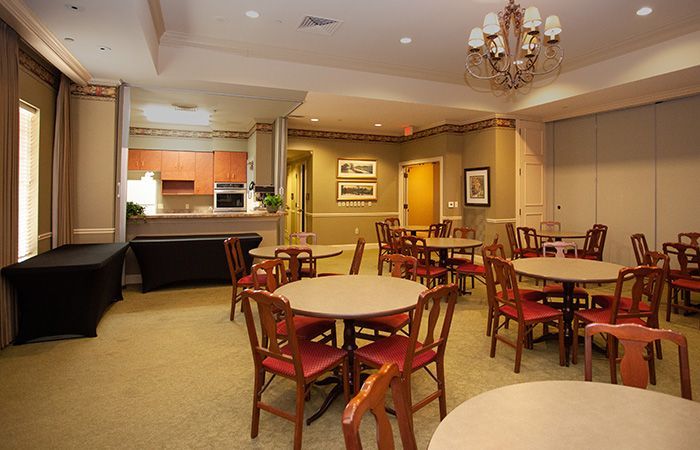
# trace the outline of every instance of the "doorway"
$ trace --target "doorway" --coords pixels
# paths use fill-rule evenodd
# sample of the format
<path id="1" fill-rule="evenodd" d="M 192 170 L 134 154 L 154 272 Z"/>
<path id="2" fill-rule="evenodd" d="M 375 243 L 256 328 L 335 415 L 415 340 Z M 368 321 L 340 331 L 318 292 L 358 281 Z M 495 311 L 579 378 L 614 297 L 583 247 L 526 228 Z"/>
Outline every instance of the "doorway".
<path id="1" fill-rule="evenodd" d="M 307 169 L 306 161 L 298 161 L 288 162 L 287 169 L 287 176 L 285 194 L 285 202 L 287 214 L 285 221 L 285 232 L 284 241 L 289 243 L 289 234 L 306 231 L 306 218 L 305 213 L 306 209 Z"/>
<path id="2" fill-rule="evenodd" d="M 399 190 L 400 212 L 401 223 L 405 225 L 427 225 L 439 222 L 442 216 L 442 158 L 434 158 L 427 160 L 408 161 L 400 163 L 400 178 L 402 182 Z"/>

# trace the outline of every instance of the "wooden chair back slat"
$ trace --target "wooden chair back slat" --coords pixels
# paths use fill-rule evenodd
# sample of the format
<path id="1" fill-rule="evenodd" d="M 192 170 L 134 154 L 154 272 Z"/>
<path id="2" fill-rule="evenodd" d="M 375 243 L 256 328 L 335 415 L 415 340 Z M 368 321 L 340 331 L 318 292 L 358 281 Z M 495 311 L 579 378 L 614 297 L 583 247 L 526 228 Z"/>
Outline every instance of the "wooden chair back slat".
<path id="1" fill-rule="evenodd" d="M 494 292 L 494 299 L 496 299 L 495 295 L 500 291 L 500 297 L 495 301 L 514 308 L 517 312 L 518 320 L 522 322 L 523 318 L 522 306 L 518 287 L 517 278 L 514 268 L 511 262 L 497 256 L 487 256 L 486 259 L 491 265 L 493 271 L 495 291 Z"/>
<path id="2" fill-rule="evenodd" d="M 650 328 L 635 324 L 621 324 L 617 325 L 598 323 L 586 325 L 585 334 L 585 381 L 592 381 L 592 339 L 595 334 L 605 333 L 614 337 L 621 342 L 624 348 L 624 354 L 621 361 L 620 369 L 624 385 L 642 388 L 646 388 L 649 380 L 649 369 L 643 351 L 652 343 L 658 340 L 669 340 L 678 346 L 681 389 L 681 397 L 692 400 L 691 386 L 687 339 L 681 334 L 675 331 Z"/>
<path id="3" fill-rule="evenodd" d="M 233 285 L 235 286 L 238 280 L 243 276 L 247 275 L 247 271 L 245 262 L 240 241 L 240 239 L 235 237 L 229 237 L 224 242 L 224 247 L 230 274 Z"/>
<path id="4" fill-rule="evenodd" d="M 428 237 L 444 237 L 444 231 L 446 228 L 445 224 L 441 223 L 437 223 L 433 224 L 430 224 L 429 227 L 428 233 Z"/>
<path id="5" fill-rule="evenodd" d="M 697 246 L 682 243 L 668 242 L 662 245 L 663 253 L 669 256 L 677 264 L 678 268 L 676 273 L 676 277 L 691 277 L 693 272 L 697 273 L 700 268 L 699 260 L 700 250 Z"/>
<path id="6" fill-rule="evenodd" d="M 412 256 L 417 259 L 419 267 L 420 266 L 426 267 L 430 265 L 430 249 L 427 247 L 425 238 L 414 236 L 401 236 L 401 243 L 402 253 L 406 255 Z"/>
<path id="7" fill-rule="evenodd" d="M 648 244 L 645 235 L 642 233 L 637 233 L 630 236 L 637 265 L 641 265 L 644 264 L 644 256 L 649 250 Z"/>
<path id="8" fill-rule="evenodd" d="M 273 259 L 271 260 L 266 260 L 254 265 L 251 270 L 254 288 L 255 290 L 265 289 L 270 292 L 274 292 L 279 287 L 285 284 L 287 284 L 288 280 L 283 261 L 280 259 Z M 265 277 L 261 276 L 264 273 Z"/>
<path id="9" fill-rule="evenodd" d="M 518 244 L 520 249 L 524 252 L 526 251 L 528 252 L 539 253 L 540 245 L 540 241 L 539 237 L 535 228 L 527 227 L 517 227 Z"/>
<path id="10" fill-rule="evenodd" d="M 449 219 L 443 219 L 442 223 L 444 227 L 441 231 L 441 233 L 440 237 L 448 237 L 451 235 L 452 231 L 453 224 L 453 220 Z"/>
<path id="11" fill-rule="evenodd" d="M 700 246 L 700 232 L 682 232 L 678 234 L 678 242 L 683 243 L 687 240 L 687 244 L 697 247 Z"/>
<path id="12" fill-rule="evenodd" d="M 405 255 L 398 253 L 387 255 L 382 255 L 382 263 L 378 268 L 378 275 L 382 276 L 383 270 L 384 262 L 389 262 L 392 277 L 403 278 L 416 281 L 417 275 L 417 270 L 418 262 L 416 258 L 412 256 Z"/>
<path id="13" fill-rule="evenodd" d="M 355 275 L 359 274 L 361 264 L 364 250 L 366 242 L 364 238 L 360 237 L 357 241 L 350 268 L 349 273 L 351 275 Z"/>
<path id="14" fill-rule="evenodd" d="M 476 239 L 476 230 L 472 228 L 468 227 L 455 227 L 452 233 L 453 238 Z M 473 263 L 474 257 L 475 248 L 467 249 L 461 248 L 463 249 L 452 249 L 451 254 L 454 258 L 454 255 L 464 255 L 470 257 L 466 259 Z"/>
<path id="15" fill-rule="evenodd" d="M 391 242 L 390 237 L 391 239 L 391 233 L 390 226 L 385 222 L 375 222 L 375 229 L 377 236 L 378 245 L 381 247 L 382 244 L 390 244 Z"/>
<path id="16" fill-rule="evenodd" d="M 399 227 L 400 225 L 400 219 L 397 217 L 389 217 L 384 220 L 385 223 L 390 226 L 394 226 Z"/>
<path id="17" fill-rule="evenodd" d="M 517 257 L 517 252 L 520 248 L 514 226 L 512 223 L 509 222 L 505 224 L 511 255 L 513 258 Z"/>
<path id="18" fill-rule="evenodd" d="M 295 281 L 299 280 L 303 263 L 306 263 L 309 267 L 309 273 L 315 273 L 315 260 L 313 257 L 312 249 L 308 247 L 281 247 L 276 249 L 275 250 L 275 257 L 282 255 L 287 255 L 289 258 L 289 268 L 290 276 L 289 274 L 290 281 Z"/>
<path id="19" fill-rule="evenodd" d="M 666 271 L 668 267 L 668 258 L 661 258 L 664 267 L 645 265 L 632 268 L 624 268 L 619 271 L 611 308 L 610 323 L 614 324 L 622 320 L 632 318 L 639 318 L 646 319 L 648 325 L 655 323 L 654 319 L 657 315 Z M 623 310 L 621 306 L 621 300 L 623 293 L 630 284 L 633 285 L 629 289 L 631 303 Z M 642 308 L 641 304 L 646 304 L 648 308 Z"/>

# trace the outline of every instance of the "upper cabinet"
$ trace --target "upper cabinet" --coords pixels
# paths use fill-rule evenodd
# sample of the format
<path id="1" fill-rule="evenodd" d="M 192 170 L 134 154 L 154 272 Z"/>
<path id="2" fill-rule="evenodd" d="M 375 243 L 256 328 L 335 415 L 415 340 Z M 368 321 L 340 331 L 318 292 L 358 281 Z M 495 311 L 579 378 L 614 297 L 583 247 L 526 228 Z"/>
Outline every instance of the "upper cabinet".
<path id="1" fill-rule="evenodd" d="M 194 184 L 194 195 L 202 195 L 213 194 L 213 154 L 210 152 L 196 152 L 196 159 L 195 168 L 196 170 Z"/>
<path id="2" fill-rule="evenodd" d="M 161 171 L 162 153 L 160 150 L 151 150 L 129 149 L 128 166 L 128 170 Z"/>
<path id="3" fill-rule="evenodd" d="M 214 168 L 214 182 L 247 182 L 247 177 L 246 170 L 247 156 L 247 152 L 233 152 L 215 151 L 213 164 Z"/>
<path id="4" fill-rule="evenodd" d="M 162 151 L 162 157 L 161 180 L 195 180 L 195 174 L 196 152 L 182 151 Z"/>

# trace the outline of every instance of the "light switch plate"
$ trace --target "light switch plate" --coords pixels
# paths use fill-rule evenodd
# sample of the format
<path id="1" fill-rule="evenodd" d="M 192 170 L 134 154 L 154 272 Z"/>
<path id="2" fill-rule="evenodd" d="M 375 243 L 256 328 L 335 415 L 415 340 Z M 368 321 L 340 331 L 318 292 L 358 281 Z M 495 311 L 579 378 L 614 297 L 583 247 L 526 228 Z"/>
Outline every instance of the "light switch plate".
<path id="1" fill-rule="evenodd" d="M 454 203 L 454 207 L 456 208 L 459 207 L 458 202 L 459 201 L 455 201 Z"/>

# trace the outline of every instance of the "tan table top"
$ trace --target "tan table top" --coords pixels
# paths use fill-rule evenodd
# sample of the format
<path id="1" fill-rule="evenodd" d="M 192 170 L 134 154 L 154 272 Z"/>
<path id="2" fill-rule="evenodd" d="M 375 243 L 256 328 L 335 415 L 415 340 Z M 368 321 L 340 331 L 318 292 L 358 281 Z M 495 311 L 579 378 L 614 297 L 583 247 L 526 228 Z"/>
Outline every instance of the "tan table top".
<path id="1" fill-rule="evenodd" d="M 406 225 L 404 226 L 391 226 L 390 229 L 393 230 L 398 230 L 403 229 L 409 231 L 429 231 L 429 225 Z"/>
<path id="2" fill-rule="evenodd" d="M 600 283 L 607 282 L 612 282 L 617 280 L 619 270 L 625 267 L 617 264 L 592 260 L 572 258 L 536 257 L 512 260 L 516 273 L 536 278 L 564 282 L 596 282 Z"/>
<path id="3" fill-rule="evenodd" d="M 549 231 L 545 230 L 541 231 L 537 231 L 538 236 L 548 238 L 562 239 L 567 238 L 575 239 L 576 238 L 586 238 L 586 231 L 568 231 L 564 230 L 560 231 L 554 230 Z"/>
<path id="4" fill-rule="evenodd" d="M 302 246 L 291 246 L 294 247 L 310 248 L 312 251 L 313 258 L 325 258 L 339 255 L 344 251 L 337 247 L 326 245 L 304 245 Z M 277 246 L 264 246 L 249 250 L 249 254 L 254 257 L 266 259 L 271 259 L 276 258 L 275 251 L 277 248 L 290 247 L 289 245 L 281 245 Z M 284 255 L 280 255 L 280 259 L 288 259 L 288 256 Z M 302 254 L 301 259 L 304 259 Z"/>
<path id="5" fill-rule="evenodd" d="M 543 381 L 510 385 L 483 393 L 466 401 L 450 412 L 437 428 L 429 445 L 428 450 L 451 450 L 464 448 L 495 449 L 625 448 L 646 449 L 697 449 L 698 443 L 695 434 L 687 431 L 696 429 L 700 416 L 700 403 L 661 393 L 619 385 L 578 381 Z"/>
<path id="6" fill-rule="evenodd" d="M 432 237 L 430 238 L 426 238 L 426 246 L 432 248 L 438 249 L 461 248 L 471 248 L 481 246 L 482 242 L 477 240 L 462 238 L 438 237 Z"/>
<path id="7" fill-rule="evenodd" d="M 274 293 L 286 297 L 290 302 L 292 310 L 296 313 L 311 316 L 344 319 L 364 318 L 405 312 L 415 307 L 420 293 L 426 290 L 425 286 L 419 283 L 405 279 L 373 275 L 342 275 L 313 278 L 307 278 L 281 286 Z"/>

